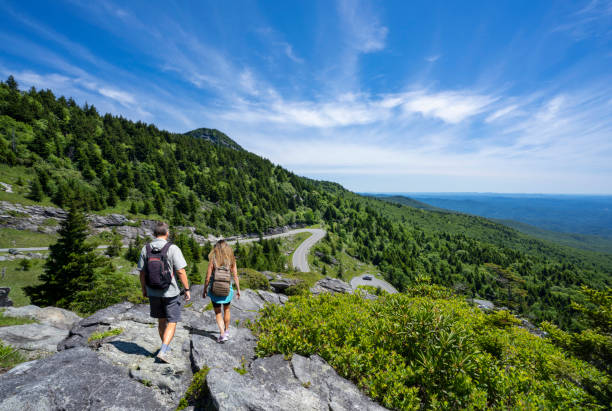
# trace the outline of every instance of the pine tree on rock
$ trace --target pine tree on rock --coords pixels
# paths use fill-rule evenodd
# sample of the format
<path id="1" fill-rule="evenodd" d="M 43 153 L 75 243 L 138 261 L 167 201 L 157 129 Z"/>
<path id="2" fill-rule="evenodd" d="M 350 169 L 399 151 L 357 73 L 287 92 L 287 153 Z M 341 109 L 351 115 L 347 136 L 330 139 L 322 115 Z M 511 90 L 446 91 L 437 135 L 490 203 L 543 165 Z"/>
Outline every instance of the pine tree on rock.
<path id="1" fill-rule="evenodd" d="M 62 223 L 59 232 L 59 238 L 56 244 L 50 246 L 50 254 L 46 261 L 43 274 L 38 279 L 42 282 L 38 285 L 25 287 L 25 293 L 29 296 L 32 303 L 41 306 L 49 306 L 68 307 L 74 296 L 80 291 L 92 289 L 96 270 L 104 265 L 104 259 L 94 252 L 94 246 L 86 241 L 89 230 L 86 218 L 83 212 L 74 206 L 69 209 L 67 217 Z"/>

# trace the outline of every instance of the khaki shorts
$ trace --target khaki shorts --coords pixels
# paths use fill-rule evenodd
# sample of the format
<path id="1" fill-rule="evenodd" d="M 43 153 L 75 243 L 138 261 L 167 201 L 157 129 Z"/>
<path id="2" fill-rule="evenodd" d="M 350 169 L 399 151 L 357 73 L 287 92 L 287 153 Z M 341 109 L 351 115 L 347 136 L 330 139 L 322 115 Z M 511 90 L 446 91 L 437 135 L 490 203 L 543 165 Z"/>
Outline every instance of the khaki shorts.
<path id="1" fill-rule="evenodd" d="M 149 297 L 150 305 L 150 316 L 154 318 L 166 318 L 170 322 L 177 322 L 181 321 L 181 310 L 180 306 L 181 304 L 179 296 L 173 297 Z"/>

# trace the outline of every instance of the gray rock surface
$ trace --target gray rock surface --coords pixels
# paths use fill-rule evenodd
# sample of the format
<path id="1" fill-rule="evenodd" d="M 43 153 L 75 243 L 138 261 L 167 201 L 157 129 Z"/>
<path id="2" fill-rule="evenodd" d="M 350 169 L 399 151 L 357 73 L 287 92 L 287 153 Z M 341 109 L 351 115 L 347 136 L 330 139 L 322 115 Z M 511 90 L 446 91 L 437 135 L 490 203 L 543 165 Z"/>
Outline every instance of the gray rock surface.
<path id="1" fill-rule="evenodd" d="M 352 287 L 347 283 L 339 279 L 327 277 L 316 282 L 310 290 L 312 294 L 317 295 L 323 293 L 329 292 L 334 293 L 352 293 L 353 291 Z"/>
<path id="2" fill-rule="evenodd" d="M 77 347 L 84 347 L 88 345 L 88 338 L 101 326 L 109 326 L 118 320 L 118 317 L 134 306 L 130 302 L 125 302 L 104 309 L 97 312 L 91 316 L 83 319 L 77 323 L 71 328 L 67 337 L 58 344 L 57 349 L 59 351 Z"/>
<path id="3" fill-rule="evenodd" d="M 51 353 L 56 351 L 58 343 L 68 336 L 68 331 L 45 324 L 32 323 L 28 324 L 0 327 L 0 340 L 1 340 L 17 348 L 29 351 L 41 351 Z"/>
<path id="4" fill-rule="evenodd" d="M 203 285 L 193 285 L 192 300 L 182 306 L 183 321 L 179 322 L 171 346 L 170 364 L 161 363 L 154 357 L 161 345 L 156 320 L 149 317 L 149 306 L 124 303 L 109 307 L 77 322 L 69 331 L 70 335 L 57 345 L 59 352 L 47 359 L 21 364 L 0 377 L 0 410 L 11 409 L 17 404 L 31 404 L 31 409 L 140 409 L 175 409 L 188 387 L 195 371 L 208 367 L 207 390 L 197 404 L 189 404 L 199 409 L 244 410 L 326 410 L 381 409 L 358 390 L 353 384 L 337 375 L 320 357 L 305 358 L 296 355 L 288 362 L 280 355 L 255 359 L 256 338 L 245 323 L 257 318 L 259 310 L 267 304 L 285 304 L 287 296 L 260 290 L 243 290 L 240 300 L 236 296 L 231 305 L 230 340 L 221 344 L 217 343 L 218 329 L 209 298 L 202 297 Z M 34 306 L 15 308 L 14 313 L 35 318 L 44 310 Z M 121 328 L 121 333 L 98 340 L 87 341 L 92 333 Z M 31 324 L 39 329 L 46 327 L 68 334 L 68 330 L 61 330 L 46 324 Z"/>
<path id="5" fill-rule="evenodd" d="M 0 410 L 6 411 L 25 410 L 37 411 L 54 410 L 78 411 L 85 410 L 147 410 L 163 410 L 168 409 L 156 400 L 153 392 L 141 384 L 127 377 L 123 371 L 102 360 L 92 351 L 86 348 L 78 348 L 62 352 L 48 358 L 20 365 L 0 377 Z"/>
<path id="6" fill-rule="evenodd" d="M 276 279 L 269 282 L 270 286 L 274 289 L 275 292 L 282 292 L 291 286 L 294 286 L 301 282 L 300 280 L 296 279 L 280 278 L 282 279 Z"/>
<path id="7" fill-rule="evenodd" d="M 9 307 L 13 306 L 13 301 L 9 298 L 10 288 L 11 287 L 0 287 L 0 307 Z"/>
<path id="8" fill-rule="evenodd" d="M 78 315 L 71 311 L 55 307 L 47 307 L 43 308 L 33 305 L 27 305 L 29 306 L 15 307 L 8 308 L 4 311 L 4 315 L 8 317 L 21 317 L 35 320 L 42 324 L 46 324 L 61 329 L 70 330 L 73 325 L 82 319 Z"/>
<path id="9" fill-rule="evenodd" d="M 210 393 L 210 403 L 214 409 L 223 410 L 287 410 L 291 409 L 304 410 L 385 410 L 358 390 L 352 383 L 341 377 L 323 360 L 319 356 L 303 357 L 295 354 L 289 362 L 280 355 L 274 356 L 258 359 L 253 362 L 248 373 L 243 375 L 229 368 L 212 368 L 207 377 L 207 386 Z"/>

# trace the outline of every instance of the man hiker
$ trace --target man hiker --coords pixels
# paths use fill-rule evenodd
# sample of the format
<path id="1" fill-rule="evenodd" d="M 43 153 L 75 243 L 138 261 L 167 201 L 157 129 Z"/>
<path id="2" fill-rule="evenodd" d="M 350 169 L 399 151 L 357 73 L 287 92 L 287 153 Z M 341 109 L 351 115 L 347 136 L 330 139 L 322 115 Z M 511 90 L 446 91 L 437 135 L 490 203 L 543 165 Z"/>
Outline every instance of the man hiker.
<path id="1" fill-rule="evenodd" d="M 149 298 L 150 304 L 150 316 L 158 319 L 158 329 L 162 345 L 157 357 L 161 362 L 169 363 L 169 345 L 175 334 L 177 322 L 181 320 L 181 313 L 179 296 L 180 292 L 176 279 L 177 275 L 185 289 L 185 301 L 190 301 L 190 290 L 185 268 L 187 264 L 179 247 L 169 242 L 169 228 L 166 223 L 158 222 L 154 229 L 155 239 L 143 247 L 137 266 L 140 271 L 140 279 L 143 296 Z"/>

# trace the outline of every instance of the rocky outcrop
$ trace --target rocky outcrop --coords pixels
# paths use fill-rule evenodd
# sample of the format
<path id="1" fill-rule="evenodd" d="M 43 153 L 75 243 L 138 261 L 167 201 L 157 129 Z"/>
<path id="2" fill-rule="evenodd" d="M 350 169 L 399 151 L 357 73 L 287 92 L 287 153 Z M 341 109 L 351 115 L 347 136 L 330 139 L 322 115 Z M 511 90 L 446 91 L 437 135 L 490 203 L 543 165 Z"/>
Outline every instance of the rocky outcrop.
<path id="1" fill-rule="evenodd" d="M 269 357 L 254 360 L 247 374 L 243 375 L 229 368 L 214 368 L 209 371 L 207 378 L 207 387 L 210 394 L 210 401 L 213 409 L 222 410 L 287 410 L 291 409 L 306 410 L 385 410 L 358 390 L 355 385 L 340 376 L 321 358 L 315 355 L 308 358 L 294 354 L 291 360 L 285 360 L 281 354 Z"/>
<path id="2" fill-rule="evenodd" d="M 7 308 L 3 314 L 7 317 L 15 317 L 28 318 L 36 321 L 40 323 L 49 325 L 53 327 L 65 330 L 69 330 L 73 325 L 81 319 L 78 315 L 71 311 L 56 307 L 47 307 L 43 308 L 33 305 L 29 305 L 27 306 Z"/>
<path id="3" fill-rule="evenodd" d="M 170 364 L 158 362 L 155 357 L 160 345 L 156 319 L 150 318 L 148 305 L 120 304 L 104 309 L 75 323 L 69 330 L 62 330 L 66 337 L 56 346 L 60 352 L 47 359 L 23 364 L 0 376 L 0 411 L 21 403 L 34 404 L 35 409 L 111 409 L 115 410 L 142 409 L 175 409 L 192 381 L 193 373 L 205 367 L 209 369 L 204 394 L 195 405 L 196 409 L 243 410 L 281 410 L 292 409 L 317 410 L 382 409 L 357 389 L 352 383 L 338 375 L 324 360 L 317 356 L 305 357 L 294 355 L 289 361 L 279 355 L 256 359 L 255 350 L 257 339 L 246 325 L 257 318 L 259 310 L 267 304 L 283 304 L 288 300 L 285 295 L 259 290 L 243 290 L 240 298 L 234 298 L 231 305 L 230 340 L 222 344 L 216 343 L 219 332 L 209 298 L 202 297 L 203 285 L 193 285 L 192 300 L 183 305 L 182 317 L 171 345 L 172 350 Z M 15 310 L 22 316 L 40 319 L 44 310 L 31 305 Z M 335 282 L 323 281 L 323 285 L 335 290 L 346 289 Z M 99 332 L 117 330 L 104 338 Z M 39 329 L 47 324 L 29 324 Z M 54 396 L 61 392 L 61 401 Z"/>
<path id="4" fill-rule="evenodd" d="M 281 279 L 276 279 L 269 282 L 270 286 L 274 289 L 274 291 L 278 293 L 283 292 L 288 288 L 291 286 L 294 286 L 301 282 L 301 280 L 295 279 L 283 278 L 279 278 Z"/>
<path id="5" fill-rule="evenodd" d="M 77 348 L 62 352 L 48 358 L 21 364 L 0 377 L 0 410 L 12 411 L 17 410 L 34 410 L 38 411 L 55 410 L 77 411 L 86 410 L 163 410 L 168 408 L 157 401 L 153 392 L 140 383 L 129 378 L 123 370 L 110 364 L 88 348 Z"/>
<path id="6" fill-rule="evenodd" d="M 11 287 L 0 287 L 0 307 L 10 307 L 13 305 L 13 301 L 9 298 L 10 288 Z"/>
<path id="7" fill-rule="evenodd" d="M 57 344 L 64 339 L 68 335 L 68 331 L 45 324 L 32 323 L 28 324 L 0 327 L 0 340 L 1 340 L 17 348 L 27 351 L 32 351 L 36 354 L 48 354 L 56 352 Z"/>
<path id="8" fill-rule="evenodd" d="M 73 312 L 61 308 L 53 307 L 47 307 L 43 308 L 33 305 L 19 307 L 10 307 L 5 309 L 3 313 L 5 317 L 27 318 L 32 320 L 36 323 L 9 326 L 5 327 L 0 327 L 0 340 L 9 344 L 26 352 L 30 358 L 35 357 L 43 357 L 51 355 L 57 351 L 57 345 L 68 336 L 68 330 L 81 318 Z"/>
<path id="9" fill-rule="evenodd" d="M 352 287 L 348 284 L 340 279 L 327 277 L 323 279 L 318 281 L 314 285 L 310 290 L 312 294 L 317 295 L 323 293 L 352 293 L 353 291 Z"/>

